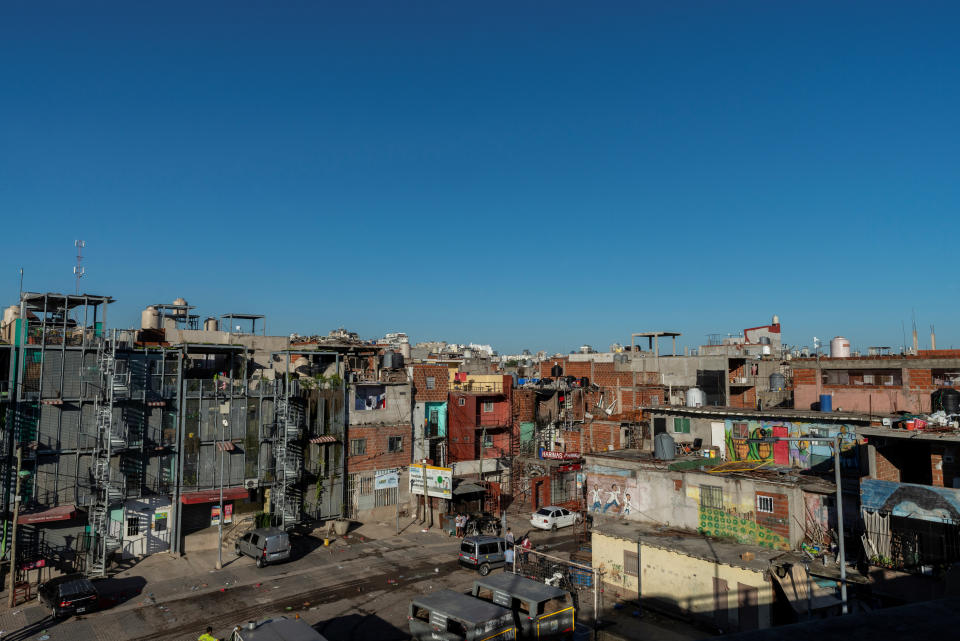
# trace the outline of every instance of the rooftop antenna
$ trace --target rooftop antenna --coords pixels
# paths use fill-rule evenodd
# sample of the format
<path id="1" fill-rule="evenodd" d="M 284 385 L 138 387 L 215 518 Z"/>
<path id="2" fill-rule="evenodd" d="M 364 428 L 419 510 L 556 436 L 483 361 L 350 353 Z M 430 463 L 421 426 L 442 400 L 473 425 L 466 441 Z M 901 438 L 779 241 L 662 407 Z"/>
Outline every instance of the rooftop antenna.
<path id="1" fill-rule="evenodd" d="M 19 291 L 20 297 L 22 300 L 23 286 L 23 277 L 24 271 L 22 267 L 19 270 L 20 279 L 19 282 Z"/>
<path id="2" fill-rule="evenodd" d="M 80 280 L 85 274 L 85 270 L 82 264 L 82 251 L 85 246 L 85 240 L 75 240 L 74 244 L 77 249 L 76 264 L 73 269 L 73 272 L 75 276 L 75 290 L 76 295 L 79 295 L 79 286 Z"/>

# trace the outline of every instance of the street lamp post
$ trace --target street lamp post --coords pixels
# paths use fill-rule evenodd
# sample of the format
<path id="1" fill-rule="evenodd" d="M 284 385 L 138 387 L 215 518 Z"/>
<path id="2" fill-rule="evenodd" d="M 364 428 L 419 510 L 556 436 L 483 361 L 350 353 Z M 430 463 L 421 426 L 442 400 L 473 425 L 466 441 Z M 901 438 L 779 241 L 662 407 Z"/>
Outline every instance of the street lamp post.
<path id="1" fill-rule="evenodd" d="M 836 502 L 839 548 L 840 583 L 842 607 L 842 614 L 848 614 L 847 584 L 846 573 L 844 531 L 842 492 L 840 464 L 840 434 L 829 437 L 777 437 L 773 436 L 756 439 L 745 439 L 751 443 L 798 442 L 802 441 L 817 442 L 829 442 L 833 444 L 834 452 L 834 470 L 836 489 Z"/>

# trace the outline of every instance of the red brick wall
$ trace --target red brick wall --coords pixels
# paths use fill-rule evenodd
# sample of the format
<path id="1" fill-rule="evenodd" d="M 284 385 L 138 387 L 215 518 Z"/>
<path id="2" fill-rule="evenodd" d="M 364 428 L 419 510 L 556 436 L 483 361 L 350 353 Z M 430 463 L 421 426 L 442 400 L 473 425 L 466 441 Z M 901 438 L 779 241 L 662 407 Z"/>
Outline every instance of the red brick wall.
<path id="1" fill-rule="evenodd" d="M 778 493 L 757 491 L 755 497 L 771 497 L 773 500 L 773 513 L 755 511 L 755 520 L 757 524 L 778 534 L 789 540 L 790 536 L 789 507 L 789 501 L 787 495 Z"/>
<path id="2" fill-rule="evenodd" d="M 513 420 L 514 426 L 518 426 L 523 422 L 534 422 L 536 414 L 536 395 L 535 390 L 519 388 L 513 391 L 512 399 L 513 411 Z"/>
<path id="3" fill-rule="evenodd" d="M 348 473 L 405 466 L 410 464 L 412 455 L 411 442 L 411 429 L 410 424 L 390 426 L 349 426 L 349 440 L 361 438 L 366 438 L 366 454 L 353 456 L 349 454 L 351 448 L 348 442 L 347 447 L 347 469 Z M 394 453 L 388 453 L 388 440 L 389 436 L 399 436 L 403 438 L 401 451 Z"/>
<path id="4" fill-rule="evenodd" d="M 880 480 L 899 482 L 901 481 L 901 476 L 899 468 L 885 456 L 882 449 L 876 447 L 876 478 Z"/>
<path id="5" fill-rule="evenodd" d="M 421 364 L 413 364 L 413 382 L 415 393 L 415 401 L 420 402 L 446 402 L 449 389 L 449 369 L 444 365 Z M 427 389 L 427 377 L 434 377 L 436 387 L 432 390 Z"/>

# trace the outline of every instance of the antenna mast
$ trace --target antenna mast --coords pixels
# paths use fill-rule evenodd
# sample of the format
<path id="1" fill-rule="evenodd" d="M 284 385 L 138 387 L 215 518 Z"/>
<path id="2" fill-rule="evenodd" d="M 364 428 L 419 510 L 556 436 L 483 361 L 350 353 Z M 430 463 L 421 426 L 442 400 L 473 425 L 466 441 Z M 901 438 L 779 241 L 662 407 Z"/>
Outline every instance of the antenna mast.
<path id="1" fill-rule="evenodd" d="M 85 270 L 82 264 L 82 251 L 85 246 L 85 240 L 75 240 L 75 247 L 77 248 L 76 263 L 73 269 L 73 272 L 75 276 L 75 293 L 79 296 L 79 286 L 80 280 L 85 274 Z"/>

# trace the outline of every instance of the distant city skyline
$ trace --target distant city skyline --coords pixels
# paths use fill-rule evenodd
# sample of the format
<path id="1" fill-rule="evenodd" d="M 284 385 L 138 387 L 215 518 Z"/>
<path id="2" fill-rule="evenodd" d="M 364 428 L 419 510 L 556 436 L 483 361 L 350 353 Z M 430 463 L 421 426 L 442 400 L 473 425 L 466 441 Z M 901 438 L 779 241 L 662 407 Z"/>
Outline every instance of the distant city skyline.
<path id="1" fill-rule="evenodd" d="M 952 81 L 960 50 L 954 27 L 960 14 L 957 3 L 765 3 L 609 3 L 600 8 L 577 3 L 486 5 L 483 9 L 448 3 L 171 3 L 161 7 L 115 2 L 90 6 L 52 1 L 0 6 L 0 44 L 5 92 L 0 105 L 0 206 L 7 242 L 0 256 L 0 299 L 15 303 L 21 267 L 27 290 L 74 292 L 75 239 L 85 240 L 81 289 L 117 297 L 112 322 L 136 325 L 143 305 L 182 296 L 212 316 L 231 311 L 265 314 L 269 333 L 324 333 L 342 325 L 367 337 L 405 330 L 413 340 L 490 343 L 502 352 L 561 351 L 626 341 L 632 331 L 670 328 L 684 333 L 680 345 L 699 346 L 710 333 L 736 332 L 780 315 L 788 345 L 845 335 L 860 349 L 876 345 L 909 344 L 914 310 L 922 345 L 935 324 L 940 348 L 960 344 L 960 297 L 953 277 L 959 222 L 960 87 Z"/>

